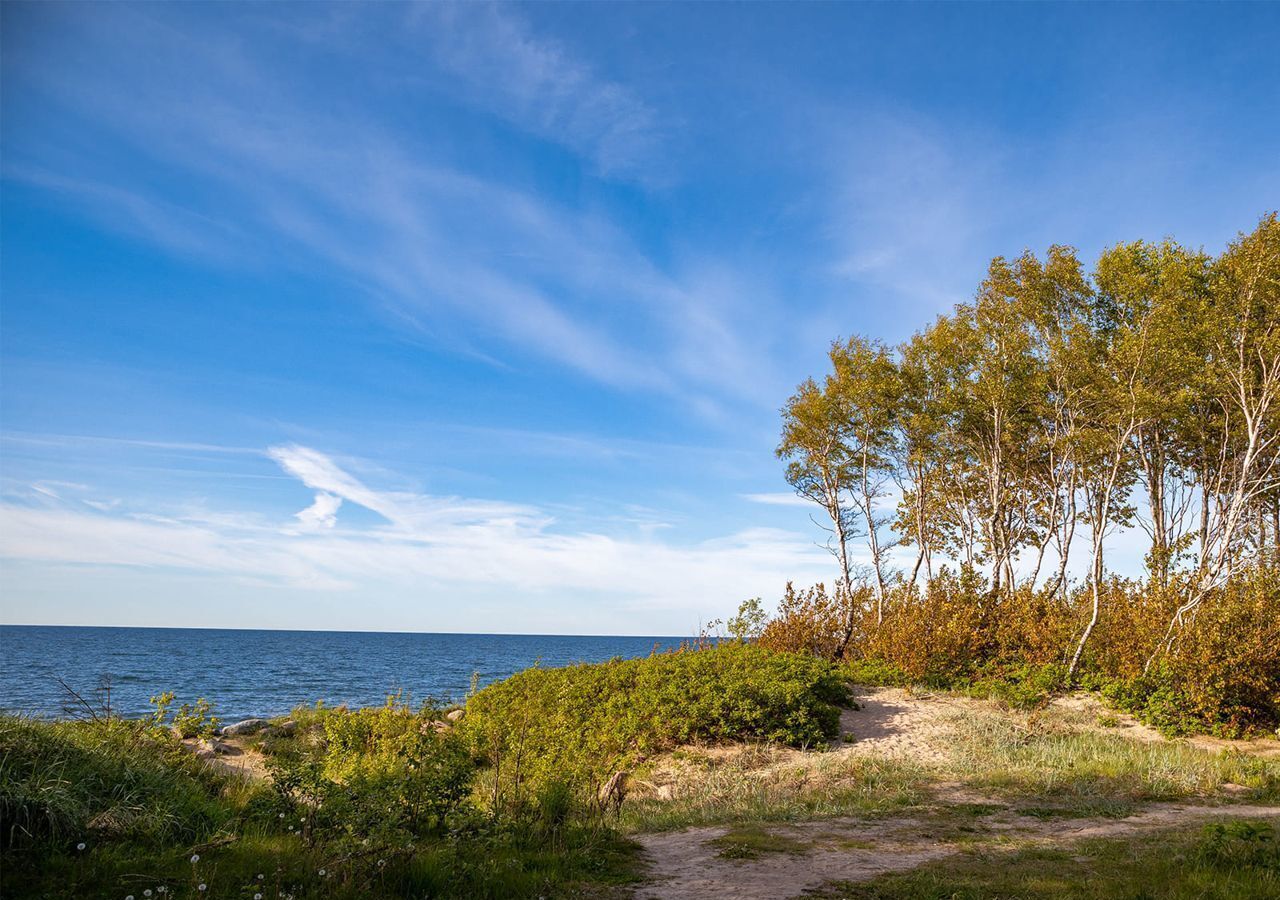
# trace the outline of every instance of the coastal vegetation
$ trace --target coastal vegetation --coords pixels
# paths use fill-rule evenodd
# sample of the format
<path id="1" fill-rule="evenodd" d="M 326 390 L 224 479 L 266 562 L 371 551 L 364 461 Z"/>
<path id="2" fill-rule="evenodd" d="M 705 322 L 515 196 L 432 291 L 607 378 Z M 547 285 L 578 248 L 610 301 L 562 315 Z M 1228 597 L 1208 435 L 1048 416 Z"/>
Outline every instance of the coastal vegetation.
<path id="1" fill-rule="evenodd" d="M 645 869 L 636 844 L 688 826 L 715 827 L 707 852 L 745 864 L 756 854 L 786 848 L 799 859 L 828 845 L 871 848 L 888 825 L 906 816 L 916 838 L 960 853 L 968 845 L 984 853 L 989 822 L 1003 822 L 1005 846 L 1025 823 L 1123 820 L 1161 803 L 1273 804 L 1280 799 L 1280 759 L 1117 733 L 1110 718 L 1052 704 L 1033 709 L 956 694 L 913 695 L 910 688 L 859 688 L 851 699 L 847 668 L 815 657 L 729 640 L 633 660 L 526 672 L 476 692 L 458 709 L 411 705 L 394 696 L 380 708 L 305 707 L 246 732 L 233 726 L 214 737 L 207 715 L 188 738 L 169 713 L 131 722 L 103 713 L 66 722 L 0 717 L 1 878 L 6 895 L 38 897 L 478 897 L 625 896 Z M 889 754 L 877 740 L 873 705 L 889 697 L 939 711 L 933 724 L 902 723 L 910 753 Z M 815 843 L 775 832 L 784 824 L 833 820 L 834 836 Z M 263 762 L 261 771 L 234 766 L 243 753 Z M 1199 862 L 1186 877 L 1207 877 Z"/>
<path id="2" fill-rule="evenodd" d="M 734 621 L 767 647 L 801 650 L 852 663 L 860 678 L 988 690 L 1033 703 L 1059 687 L 1087 685 L 1172 732 L 1248 733 L 1280 723 L 1280 223 L 1272 212 L 1217 257 L 1169 241 L 1123 243 L 1105 251 L 1089 273 L 1070 247 L 993 261 L 975 296 L 895 348 L 859 336 L 832 344 L 828 376 L 805 381 L 785 405 L 779 453 L 795 491 L 820 509 L 837 569 L 831 588 L 788 589 L 774 617 L 748 602 Z M 1125 532 L 1146 534 L 1145 575 L 1128 580 L 1109 573 L 1108 562 Z M 910 565 L 894 570 L 890 550 L 909 548 Z"/>

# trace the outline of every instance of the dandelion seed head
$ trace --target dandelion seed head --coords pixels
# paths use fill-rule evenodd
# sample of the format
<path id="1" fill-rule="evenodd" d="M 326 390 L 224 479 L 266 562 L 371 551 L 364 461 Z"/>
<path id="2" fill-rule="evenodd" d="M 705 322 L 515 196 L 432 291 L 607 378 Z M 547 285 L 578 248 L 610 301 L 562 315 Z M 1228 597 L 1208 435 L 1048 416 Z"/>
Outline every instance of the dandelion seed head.
<path id="1" fill-rule="evenodd" d="M 199 862 L 200 858 L 199 854 L 193 854 L 190 859 L 191 864 L 195 864 Z"/>

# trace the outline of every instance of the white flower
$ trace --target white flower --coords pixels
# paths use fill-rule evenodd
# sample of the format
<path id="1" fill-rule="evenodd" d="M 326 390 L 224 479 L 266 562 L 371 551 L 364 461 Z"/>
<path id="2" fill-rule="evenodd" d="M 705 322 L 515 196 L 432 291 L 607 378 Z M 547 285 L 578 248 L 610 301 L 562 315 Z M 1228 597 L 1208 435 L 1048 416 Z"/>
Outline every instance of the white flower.
<path id="1" fill-rule="evenodd" d="M 318 875 L 322 877 L 326 875 L 326 869 L 322 868 L 318 871 Z"/>
<path id="2" fill-rule="evenodd" d="M 260 872 L 257 876 L 257 880 L 261 881 L 264 879 L 264 875 Z"/>
<path id="3" fill-rule="evenodd" d="M 281 819 L 283 819 L 285 818 L 285 814 L 284 812 L 280 812 L 278 817 Z"/>
<path id="4" fill-rule="evenodd" d="M 203 892 L 207 889 L 207 885 L 204 883 L 200 883 L 198 886 L 198 891 Z"/>
<path id="5" fill-rule="evenodd" d="M 77 851 L 83 851 L 86 849 L 86 845 L 83 841 L 77 844 Z"/>
<path id="6" fill-rule="evenodd" d="M 190 863 L 194 864 L 198 863 L 200 858 L 199 854 L 193 854 L 190 859 Z"/>

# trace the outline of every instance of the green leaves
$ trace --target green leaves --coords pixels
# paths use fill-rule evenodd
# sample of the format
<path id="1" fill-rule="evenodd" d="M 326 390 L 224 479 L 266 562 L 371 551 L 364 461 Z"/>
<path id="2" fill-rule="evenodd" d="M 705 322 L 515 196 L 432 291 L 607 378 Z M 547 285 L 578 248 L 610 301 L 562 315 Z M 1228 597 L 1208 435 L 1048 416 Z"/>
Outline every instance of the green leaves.
<path id="1" fill-rule="evenodd" d="M 800 746 L 819 744 L 837 735 L 839 705 L 848 694 L 833 665 L 809 656 L 769 651 L 753 645 L 733 642 L 713 648 L 652 655 L 646 658 L 554 669 L 533 668 L 485 688 L 469 700 L 462 727 L 477 755 L 487 760 L 492 777 L 509 780 L 497 787 L 513 795 L 521 791 L 519 784 L 537 784 L 552 779 L 566 780 L 583 789 L 598 787 L 613 772 L 655 752 L 694 741 L 769 740 Z"/>

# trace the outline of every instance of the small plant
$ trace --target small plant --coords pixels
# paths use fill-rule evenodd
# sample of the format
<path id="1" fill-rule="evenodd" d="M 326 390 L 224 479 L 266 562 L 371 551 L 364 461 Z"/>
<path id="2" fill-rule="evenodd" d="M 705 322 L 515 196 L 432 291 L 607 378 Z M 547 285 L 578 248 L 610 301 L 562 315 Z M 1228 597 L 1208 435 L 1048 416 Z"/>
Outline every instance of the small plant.
<path id="1" fill-rule="evenodd" d="M 1238 821 L 1225 823 L 1216 823 L 1205 826 L 1198 850 L 1201 858 L 1212 864 L 1237 869 L 1251 867 L 1280 872 L 1280 845 L 1273 825 L 1263 822 Z"/>
<path id="2" fill-rule="evenodd" d="M 195 704 L 183 703 L 173 714 L 173 726 L 183 738 L 212 735 L 219 723 L 218 719 L 211 715 L 213 705 L 203 698 L 198 698 Z M 173 696 L 169 694 L 171 703 Z"/>

